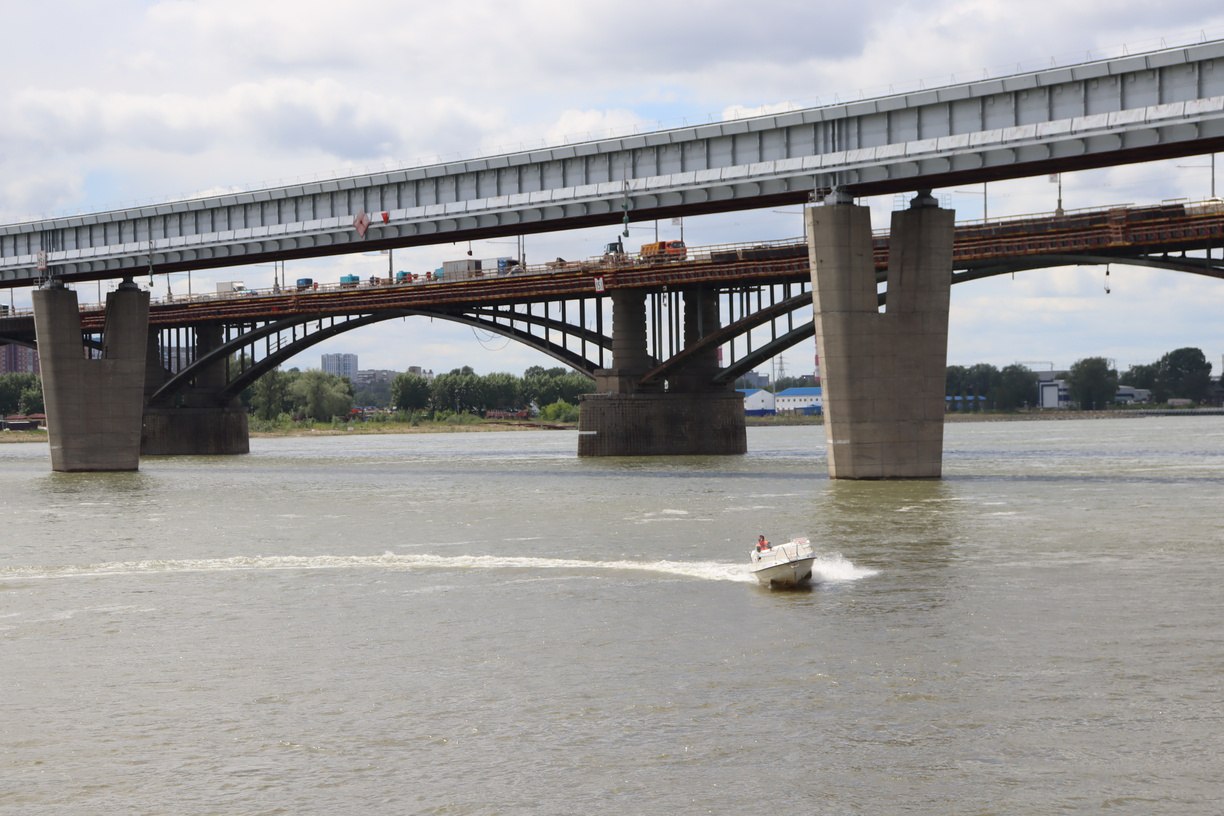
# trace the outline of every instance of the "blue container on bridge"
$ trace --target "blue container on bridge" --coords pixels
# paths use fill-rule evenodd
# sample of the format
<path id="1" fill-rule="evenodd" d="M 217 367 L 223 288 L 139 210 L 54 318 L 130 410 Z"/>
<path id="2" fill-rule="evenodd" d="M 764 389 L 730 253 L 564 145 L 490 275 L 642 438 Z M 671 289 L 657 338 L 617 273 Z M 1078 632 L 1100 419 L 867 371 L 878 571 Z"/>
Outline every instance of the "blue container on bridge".
<path id="1" fill-rule="evenodd" d="M 313 286 L 313 278 L 300 278 L 296 280 L 296 287 L 298 291 L 309 289 Z"/>

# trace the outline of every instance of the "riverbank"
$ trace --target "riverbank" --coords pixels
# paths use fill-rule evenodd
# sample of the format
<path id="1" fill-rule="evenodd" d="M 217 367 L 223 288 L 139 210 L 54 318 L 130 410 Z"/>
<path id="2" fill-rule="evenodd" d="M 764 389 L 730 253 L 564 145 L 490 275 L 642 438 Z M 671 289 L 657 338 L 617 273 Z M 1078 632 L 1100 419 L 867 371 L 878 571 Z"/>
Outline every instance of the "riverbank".
<path id="1" fill-rule="evenodd" d="M 577 423 L 540 422 L 528 420 L 473 420 L 469 422 L 359 422 L 346 424 L 318 423 L 311 425 L 297 425 L 269 430 L 251 430 L 250 438 L 362 435 L 488 432 L 534 430 L 576 430 Z M 1123 410 L 1093 411 L 1050 410 L 1009 413 L 950 413 L 945 416 L 945 423 L 980 422 L 1059 421 L 1082 419 L 1120 419 L 1153 416 L 1200 416 L 1224 414 L 1224 409 L 1127 409 Z M 746 425 L 750 427 L 786 427 L 823 424 L 823 418 L 818 416 L 775 416 L 771 417 L 746 417 Z M 0 443 L 48 442 L 46 429 L 20 431 L 0 430 Z"/>
<path id="2" fill-rule="evenodd" d="M 300 425 L 270 430 L 251 430 L 249 436 L 253 438 L 296 436 L 322 436 L 450 433 L 515 431 L 526 430 L 569 430 L 578 428 L 576 423 L 536 422 L 528 420 L 476 420 L 469 422 L 359 422 L 337 425 L 329 423 L 317 423 L 308 426 Z"/>

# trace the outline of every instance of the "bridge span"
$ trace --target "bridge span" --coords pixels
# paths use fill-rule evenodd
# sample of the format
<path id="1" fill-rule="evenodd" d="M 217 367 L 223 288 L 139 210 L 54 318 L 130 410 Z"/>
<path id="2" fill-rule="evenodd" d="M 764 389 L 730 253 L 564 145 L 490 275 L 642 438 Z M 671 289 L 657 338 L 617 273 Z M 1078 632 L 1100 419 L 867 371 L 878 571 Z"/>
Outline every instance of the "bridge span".
<path id="1" fill-rule="evenodd" d="M 929 191 L 936 187 L 1206 153 L 1224 148 L 1224 40 L 840 105 L 387 173 L 0 227 L 0 287 L 42 285 L 33 295 L 54 470 L 135 469 L 141 451 L 173 450 L 174 439 L 228 438 L 223 447 L 245 447 L 245 414 L 215 404 L 228 387 L 218 365 L 196 374 L 193 388 L 159 413 L 161 431 L 145 409 L 143 443 L 139 421 L 147 391 L 165 386 L 156 354 L 146 355 L 150 296 L 132 283 L 134 276 L 492 237 L 809 201 L 825 202 L 804 212 L 815 332 L 822 355 L 830 475 L 837 478 L 939 478 L 942 463 L 943 389 L 949 291 L 955 259 L 953 213 L 939 208 Z M 579 454 L 618 455 L 743 452 L 746 444 L 740 399 L 719 376 L 720 303 L 729 284 L 702 277 L 712 271 L 674 268 L 666 285 L 646 272 L 589 276 L 590 294 L 611 301 L 612 335 L 603 343 L 598 327 L 571 331 L 549 318 L 521 319 L 599 349 L 596 392 L 583 401 Z M 885 276 L 889 308 L 881 314 L 869 212 L 854 196 L 917 190 L 908 210 L 892 214 Z M 83 359 L 77 294 L 64 283 L 124 278 L 108 301 L 98 360 Z M 650 340 L 661 331 L 648 317 L 648 295 L 670 301 L 666 336 L 682 350 L 666 360 Z M 203 355 L 226 346 L 223 321 L 196 321 L 195 345 Z M 738 289 L 752 285 L 741 268 Z M 493 314 L 465 318 L 497 323 Z"/>
<path id="2" fill-rule="evenodd" d="M 648 260 L 621 254 L 569 262 L 555 262 L 460 280 L 398 283 L 376 278 L 356 284 L 173 297 L 150 304 L 149 345 L 157 362 L 146 372 L 145 424 L 193 405 L 196 412 L 222 412 L 259 376 L 326 338 L 395 317 L 427 316 L 477 327 L 524 343 L 593 378 L 613 364 L 612 320 L 605 307 L 613 290 L 636 290 L 647 300 L 649 364 L 633 387 L 670 382 L 694 358 L 720 348 L 720 366 L 710 376 L 711 385 L 730 383 L 786 349 L 814 336 L 809 246 L 800 239 L 686 248 L 684 259 Z M 1033 268 L 1119 262 L 1224 278 L 1224 202 L 1212 200 L 1093 209 L 956 225 L 952 256 L 953 284 Z M 216 427 L 188 435 L 179 430 L 159 443 L 146 428 L 145 451 L 210 452 L 246 448 L 245 434 L 239 426 L 217 436 Z M 681 327 L 685 301 L 696 290 L 712 292 L 720 308 L 716 327 L 685 343 Z M 0 341 L 35 344 L 34 319 L 29 313 L 0 318 Z M 106 311 L 100 304 L 81 309 L 82 332 L 98 346 L 105 331 Z M 891 249 L 888 233 L 872 236 L 872 261 L 877 283 L 885 279 Z M 1202 258 L 1186 254 L 1205 249 Z"/>

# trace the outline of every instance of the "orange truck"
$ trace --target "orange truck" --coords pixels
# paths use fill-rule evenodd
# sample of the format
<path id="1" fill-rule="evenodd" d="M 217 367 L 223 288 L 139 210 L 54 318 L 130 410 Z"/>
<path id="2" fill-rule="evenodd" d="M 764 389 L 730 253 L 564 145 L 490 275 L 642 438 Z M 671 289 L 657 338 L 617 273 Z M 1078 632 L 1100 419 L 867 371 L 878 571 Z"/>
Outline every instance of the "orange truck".
<path id="1" fill-rule="evenodd" d="M 683 260 L 687 258 L 687 249 L 685 243 L 679 240 L 669 240 L 643 244 L 639 253 L 640 257 L 643 261 L 652 262 Z"/>

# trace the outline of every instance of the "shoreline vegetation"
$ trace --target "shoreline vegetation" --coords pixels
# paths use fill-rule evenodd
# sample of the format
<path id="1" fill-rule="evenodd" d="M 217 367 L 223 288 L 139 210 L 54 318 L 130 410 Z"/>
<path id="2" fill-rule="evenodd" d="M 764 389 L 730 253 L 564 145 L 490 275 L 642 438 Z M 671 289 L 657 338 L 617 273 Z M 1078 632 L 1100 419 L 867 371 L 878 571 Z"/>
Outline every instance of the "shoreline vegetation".
<path id="1" fill-rule="evenodd" d="M 577 422 L 544 421 L 528 419 L 483 419 L 471 415 L 460 418 L 453 416 L 447 420 L 299 422 L 279 424 L 251 422 L 250 438 L 399 434 L 466 432 L 495 432 L 537 430 L 576 430 Z M 1222 409 L 1172 409 L 1140 408 L 1096 411 L 1054 410 L 1015 412 L 984 412 L 950 413 L 945 416 L 945 423 L 1019 421 L 1051 421 L 1081 419 L 1108 419 L 1133 418 L 1157 415 L 1191 416 L 1198 415 L 1221 415 Z M 774 427 L 824 424 L 821 416 L 794 416 L 746 417 L 747 427 Z M 0 443 L 47 442 L 47 433 L 44 427 L 36 430 L 0 430 Z"/>

